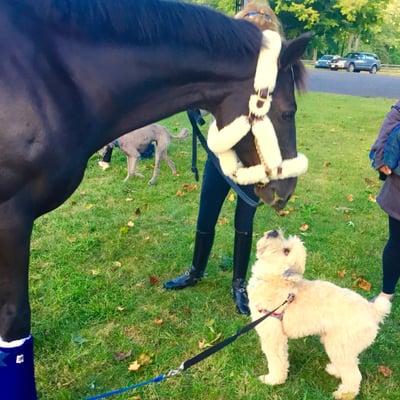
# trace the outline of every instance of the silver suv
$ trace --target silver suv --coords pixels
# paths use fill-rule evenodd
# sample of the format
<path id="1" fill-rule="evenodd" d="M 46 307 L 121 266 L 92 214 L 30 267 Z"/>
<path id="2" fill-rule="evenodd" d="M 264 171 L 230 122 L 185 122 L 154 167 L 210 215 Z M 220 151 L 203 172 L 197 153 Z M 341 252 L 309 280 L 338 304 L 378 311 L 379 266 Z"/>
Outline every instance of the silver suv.
<path id="1" fill-rule="evenodd" d="M 345 57 L 345 67 L 348 72 L 353 72 L 368 71 L 374 75 L 381 67 L 381 63 L 377 55 L 372 53 L 360 52 L 354 52 L 348 53 Z"/>

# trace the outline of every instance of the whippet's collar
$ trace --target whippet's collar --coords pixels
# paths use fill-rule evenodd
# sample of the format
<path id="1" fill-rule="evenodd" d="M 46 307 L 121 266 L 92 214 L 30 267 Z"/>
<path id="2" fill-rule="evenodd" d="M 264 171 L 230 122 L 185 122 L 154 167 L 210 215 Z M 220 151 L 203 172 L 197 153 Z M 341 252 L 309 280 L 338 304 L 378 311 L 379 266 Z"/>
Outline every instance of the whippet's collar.
<path id="1" fill-rule="evenodd" d="M 251 95 L 249 101 L 249 115 L 237 117 L 234 121 L 219 130 L 215 121 L 211 124 L 208 134 L 208 147 L 218 156 L 223 173 L 239 184 L 258 184 L 265 185 L 272 180 L 286 179 L 304 174 L 308 168 L 308 160 L 302 153 L 293 159 L 283 160 L 275 130 L 267 114 L 270 108 L 278 72 L 278 60 L 281 49 L 281 37 L 277 32 L 266 29 L 263 33 L 263 43 L 258 60 L 254 82 L 255 94 Z M 255 166 L 245 168 L 238 158 L 233 148 L 250 130 L 253 134 L 256 147 L 261 163 Z"/>

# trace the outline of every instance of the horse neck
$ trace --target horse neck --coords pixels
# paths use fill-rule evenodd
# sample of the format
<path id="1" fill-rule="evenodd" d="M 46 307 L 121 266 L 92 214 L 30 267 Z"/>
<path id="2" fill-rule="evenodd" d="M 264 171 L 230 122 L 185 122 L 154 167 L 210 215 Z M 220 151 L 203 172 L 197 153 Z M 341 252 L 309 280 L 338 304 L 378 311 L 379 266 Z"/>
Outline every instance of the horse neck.
<path id="1" fill-rule="evenodd" d="M 204 52 L 188 48 L 186 52 L 172 44 L 168 46 L 152 47 L 85 46 L 80 43 L 73 43 L 59 40 L 58 47 L 70 74 L 75 77 L 85 102 L 92 116 L 101 115 L 102 125 L 108 132 L 100 145 L 127 132 L 187 109 L 196 107 L 206 109 L 214 113 L 227 98 L 237 97 L 242 98 L 246 92 L 247 102 L 250 95 L 257 59 L 249 59 L 234 63 L 228 60 L 216 59 L 211 55 Z"/>

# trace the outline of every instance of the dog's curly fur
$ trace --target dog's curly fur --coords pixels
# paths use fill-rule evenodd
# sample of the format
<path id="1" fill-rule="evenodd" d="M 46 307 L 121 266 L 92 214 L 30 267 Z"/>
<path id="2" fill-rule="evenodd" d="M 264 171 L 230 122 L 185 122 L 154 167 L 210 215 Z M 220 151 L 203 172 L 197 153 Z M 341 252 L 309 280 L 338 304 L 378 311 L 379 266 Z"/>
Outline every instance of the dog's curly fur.
<path id="1" fill-rule="evenodd" d="M 269 373 L 260 377 L 261 382 L 271 385 L 281 384 L 286 381 L 289 367 L 288 356 L 288 339 L 305 337 L 311 335 L 319 335 L 330 361 L 325 369 L 330 374 L 342 380 L 334 395 L 336 399 L 350 398 L 358 395 L 362 378 L 358 366 L 358 355 L 372 344 L 378 332 L 379 325 L 390 311 L 391 303 L 387 298 L 379 297 L 372 303 L 353 291 L 339 287 L 329 282 L 318 280 L 312 281 L 303 279 L 306 259 L 306 250 L 301 240 L 296 235 L 286 239 L 280 231 L 269 231 L 257 242 L 257 260 L 252 269 L 252 274 L 248 287 L 249 302 L 252 319 L 256 320 L 262 316 L 262 310 L 271 310 L 286 299 L 289 293 L 295 294 L 295 299 L 284 311 L 282 320 L 271 316 L 256 327 L 261 343 L 262 349 L 267 358 Z"/>

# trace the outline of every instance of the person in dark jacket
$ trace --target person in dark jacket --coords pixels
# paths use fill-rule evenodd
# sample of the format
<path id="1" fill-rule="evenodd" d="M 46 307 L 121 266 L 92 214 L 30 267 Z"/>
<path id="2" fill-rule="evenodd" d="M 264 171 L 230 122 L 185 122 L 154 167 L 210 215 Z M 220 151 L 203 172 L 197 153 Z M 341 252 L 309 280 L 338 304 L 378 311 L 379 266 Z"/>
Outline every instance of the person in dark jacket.
<path id="1" fill-rule="evenodd" d="M 392 154 L 393 147 L 387 146 L 390 135 L 397 135 L 397 131 L 400 125 L 400 99 L 387 115 L 383 123 L 377 138 L 371 149 L 374 156 L 374 166 L 378 171 L 386 176 L 385 182 L 377 198 L 377 202 L 388 215 L 389 223 L 389 239 L 383 251 L 383 284 L 381 296 L 385 296 L 391 299 L 395 293 L 395 289 L 400 277 L 400 175 L 396 174 L 392 170 L 386 163 L 390 159 L 400 158 L 400 154 Z M 385 147 L 388 152 L 385 157 Z"/>
<path id="2" fill-rule="evenodd" d="M 221 208 L 230 190 L 230 186 L 214 164 L 212 159 L 208 157 L 205 167 L 201 192 L 193 257 L 191 266 L 184 274 L 164 283 L 164 288 L 171 290 L 182 289 L 197 284 L 203 277 L 214 240 L 215 228 Z M 250 315 L 246 285 L 246 277 L 251 250 L 253 229 L 253 223 L 256 207 L 249 205 L 238 196 L 234 223 L 235 229 L 233 261 L 232 295 L 238 312 L 246 315 Z M 235 18 L 243 18 L 252 22 L 261 29 L 271 29 L 281 33 L 279 21 L 270 7 L 264 2 L 250 2 Z M 254 192 L 254 185 L 239 186 L 252 200 L 258 203 L 259 199 Z"/>

